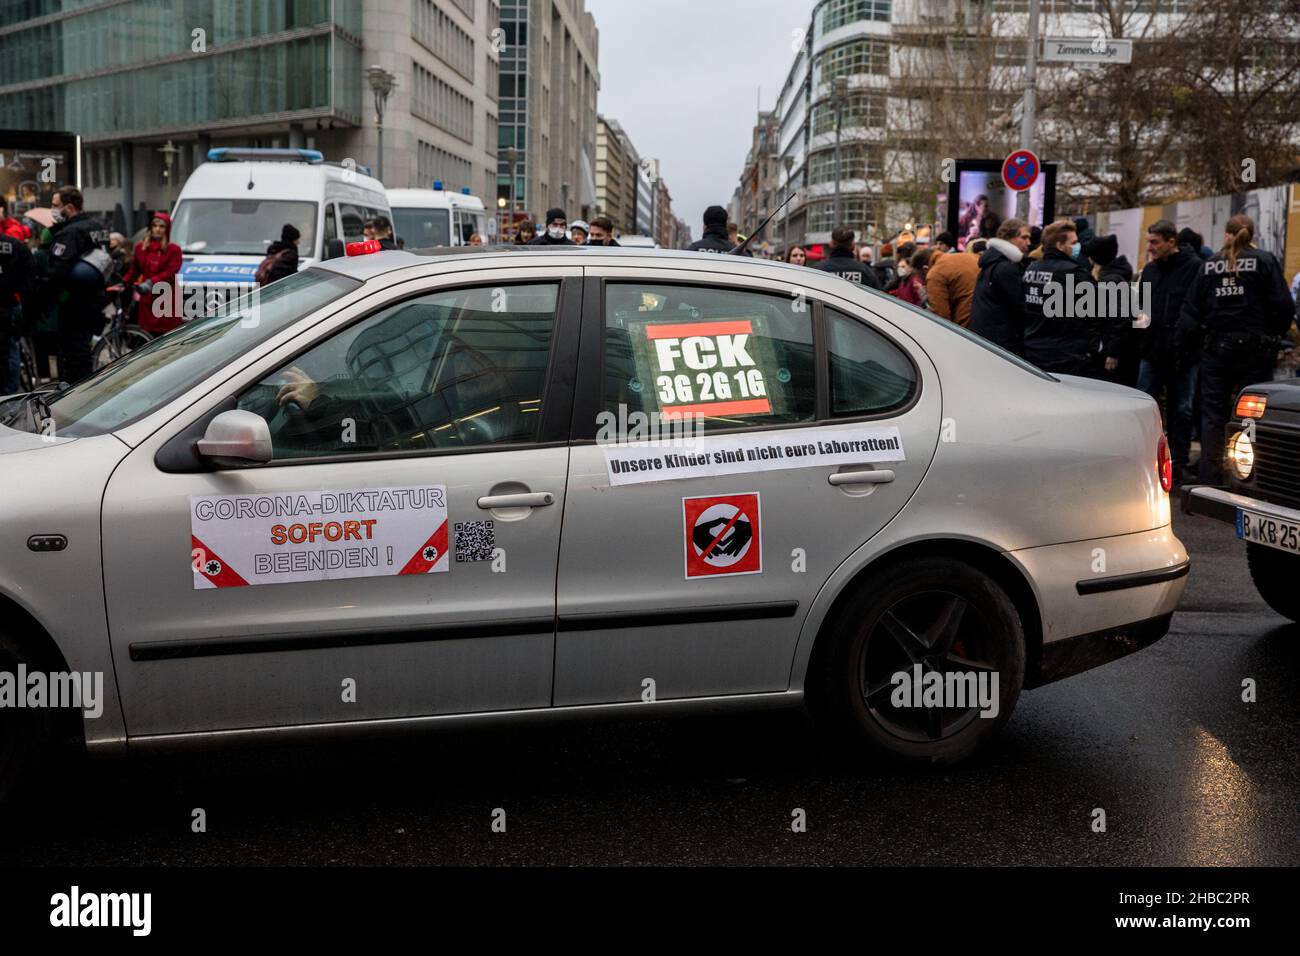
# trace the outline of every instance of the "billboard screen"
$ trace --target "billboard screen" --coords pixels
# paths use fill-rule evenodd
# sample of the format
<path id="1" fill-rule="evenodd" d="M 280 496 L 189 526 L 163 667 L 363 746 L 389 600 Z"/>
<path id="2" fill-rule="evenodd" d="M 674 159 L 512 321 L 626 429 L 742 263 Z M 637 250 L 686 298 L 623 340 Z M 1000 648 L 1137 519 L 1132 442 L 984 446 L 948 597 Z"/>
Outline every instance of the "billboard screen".
<path id="1" fill-rule="evenodd" d="M 72 134 L 34 131 L 0 130 L 0 195 L 6 200 L 11 216 L 20 217 L 31 207 L 50 207 L 54 190 L 61 185 L 71 184 L 79 186 L 78 137 Z"/>
<path id="2" fill-rule="evenodd" d="M 957 160 L 953 180 L 949 185 L 947 229 L 955 236 L 958 250 L 964 250 L 968 242 L 982 234 L 991 236 L 1001 222 L 1015 216 L 1017 194 L 1005 187 L 1001 177 L 1002 160 Z M 1041 175 L 1029 191 L 1029 225 L 1041 227 L 1054 216 L 1056 164 L 1044 163 Z"/>

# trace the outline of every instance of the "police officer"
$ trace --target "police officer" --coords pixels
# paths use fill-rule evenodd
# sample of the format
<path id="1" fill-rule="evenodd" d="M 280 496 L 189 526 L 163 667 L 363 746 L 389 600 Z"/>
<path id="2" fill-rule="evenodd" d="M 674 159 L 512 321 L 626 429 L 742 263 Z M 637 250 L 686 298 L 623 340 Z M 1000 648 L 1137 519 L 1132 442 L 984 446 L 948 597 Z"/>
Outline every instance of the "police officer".
<path id="1" fill-rule="evenodd" d="M 1292 303 L 1281 268 L 1273 255 L 1252 245 L 1254 224 L 1250 217 L 1240 213 L 1228 219 L 1223 250 L 1202 264 L 1186 296 L 1175 336 L 1175 346 L 1180 356 L 1194 355 L 1203 340 L 1200 362 L 1202 407 L 1200 479 L 1208 485 L 1222 485 L 1226 424 L 1232 412 L 1232 403 L 1239 389 L 1272 378 L 1280 338 L 1292 323 Z"/>
<path id="2" fill-rule="evenodd" d="M 48 255 L 49 289 L 58 305 L 58 321 L 60 378 L 73 384 L 91 373 L 91 338 L 104 325 L 104 318 L 101 311 L 105 272 L 103 264 L 112 263 L 108 252 L 109 231 L 103 223 L 84 212 L 82 193 L 74 187 L 64 186 L 54 193 L 51 208 L 55 221 Z"/>
<path id="3" fill-rule="evenodd" d="M 715 205 L 707 208 L 703 215 L 704 231 L 702 237 L 689 245 L 687 250 L 726 254 L 731 252 L 735 245 L 729 240 L 727 212 L 723 207 Z"/>
<path id="4" fill-rule="evenodd" d="M 1098 378 L 1103 378 L 1103 369 L 1112 370 L 1118 365 L 1118 359 L 1110 354 L 1117 351 L 1116 318 L 1099 314 L 1104 310 L 1096 293 L 1096 283 L 1090 271 L 1077 258 L 1080 251 L 1075 223 L 1062 219 L 1045 228 L 1042 235 L 1044 253 L 1040 261 L 1029 263 L 1022 277 L 1025 323 L 1024 358 L 1047 371 Z M 1091 295 L 1083 290 L 1093 286 Z"/>
<path id="5" fill-rule="evenodd" d="M 813 268 L 831 273 L 854 283 L 876 289 L 879 289 L 879 281 L 875 270 L 867 263 L 861 261 L 856 254 L 855 232 L 847 227 L 841 226 L 832 231 L 830 255 Z"/>
<path id="6" fill-rule="evenodd" d="M 19 390 L 20 382 L 11 380 L 10 359 L 12 344 L 19 333 L 20 308 L 27 304 L 32 287 L 33 259 L 25 241 L 0 232 L 0 394 L 10 394 Z"/>

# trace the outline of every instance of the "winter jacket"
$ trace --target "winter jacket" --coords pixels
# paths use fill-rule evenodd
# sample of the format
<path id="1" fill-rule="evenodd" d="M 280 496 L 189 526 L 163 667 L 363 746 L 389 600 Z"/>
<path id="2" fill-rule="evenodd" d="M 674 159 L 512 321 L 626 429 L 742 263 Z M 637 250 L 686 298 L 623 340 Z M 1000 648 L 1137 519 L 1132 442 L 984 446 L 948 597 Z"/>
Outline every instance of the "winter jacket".
<path id="1" fill-rule="evenodd" d="M 1194 280 L 1184 300 L 1175 337 L 1175 351 L 1180 355 L 1194 350 L 1201 334 L 1211 337 L 1221 335 L 1253 337 L 1261 342 L 1286 334 L 1293 320 L 1293 302 L 1278 260 L 1270 252 L 1252 247 L 1244 250 L 1236 258 L 1234 267 L 1224 252 L 1217 253 L 1212 259 L 1200 263 Z"/>
<path id="2" fill-rule="evenodd" d="M 49 269 L 51 277 L 57 284 L 62 285 L 75 265 L 88 253 L 97 248 L 107 252 L 109 244 L 109 231 L 103 223 L 81 211 L 69 219 L 56 223 L 52 231 L 52 240 L 49 251 Z"/>
<path id="3" fill-rule="evenodd" d="M 1195 249 L 1189 246 L 1183 246 L 1166 258 L 1149 262 L 1142 271 L 1139 282 L 1141 290 L 1149 290 L 1150 321 L 1149 328 L 1134 330 L 1140 346 L 1141 358 L 1160 364 L 1172 363 L 1174 359 L 1174 339 L 1185 298 L 1203 263 Z"/>
<path id="4" fill-rule="evenodd" d="M 858 260 L 848 249 L 833 249 L 830 256 L 813 266 L 813 268 L 836 275 L 856 284 L 872 288 L 878 288 L 878 280 L 874 269 L 869 265 Z"/>
<path id="5" fill-rule="evenodd" d="M 725 225 L 714 225 L 706 228 L 702 237 L 691 244 L 687 247 L 688 251 L 699 251 L 724 254 L 730 253 L 734 246 L 730 239 Z"/>
<path id="6" fill-rule="evenodd" d="M 961 326 L 969 326 L 976 284 L 980 273 L 979 257 L 970 252 L 951 252 L 932 257 L 926 280 L 929 308 L 936 314 Z"/>
<path id="7" fill-rule="evenodd" d="M 276 241 L 267 248 L 267 256 L 277 256 L 276 260 L 269 272 L 268 283 L 296 274 L 299 267 L 299 256 L 297 248 L 294 244 Z"/>
<path id="8" fill-rule="evenodd" d="M 30 297 L 34 288 L 33 258 L 26 242 L 0 232 L 0 339 L 10 331 L 10 320 L 14 313 L 14 306 L 21 303 L 26 308 L 30 307 Z M 6 377 L 0 374 L 0 381 Z"/>
<path id="9" fill-rule="evenodd" d="M 989 246 L 979 259 L 979 272 L 972 304 L 969 328 L 981 336 L 1019 356 L 1024 356 L 1024 296 L 1021 283 L 1023 253 L 1010 242 L 997 238 L 989 240 Z"/>
<path id="10" fill-rule="evenodd" d="M 916 273 L 912 273 L 903 279 L 888 293 L 919 308 L 925 308 L 926 302 L 924 292 L 924 287 Z"/>
<path id="11" fill-rule="evenodd" d="M 157 213 L 151 218 L 163 221 L 166 227 L 164 242 L 160 242 L 148 237 L 137 243 L 134 249 L 131 263 L 123 278 L 125 284 L 132 285 L 148 282 L 152 287 L 149 292 L 141 294 L 137 310 L 137 320 L 141 329 L 156 334 L 168 332 L 184 323 L 181 316 L 154 316 L 153 302 L 166 290 L 158 289 L 160 285 L 173 286 L 182 264 L 182 252 L 179 245 L 170 241 L 171 217 L 164 213 Z M 173 295 L 168 301 L 178 301 Z"/>
<path id="12" fill-rule="evenodd" d="M 1102 358 L 1116 352 L 1118 316 L 1106 315 L 1094 292 L 1090 311 L 1084 314 L 1083 307 L 1089 300 L 1081 295 L 1081 291 L 1096 284 L 1089 270 L 1081 262 L 1065 252 L 1052 248 L 1046 250 L 1041 261 L 1029 265 L 1021 277 L 1025 300 L 1025 358 L 1044 370 L 1069 374 L 1089 374 L 1099 370 Z"/>
<path id="13" fill-rule="evenodd" d="M 567 234 L 559 239 L 552 239 L 549 235 L 547 231 L 543 229 L 527 245 L 539 245 L 543 246 L 550 245 L 575 245 Z"/>

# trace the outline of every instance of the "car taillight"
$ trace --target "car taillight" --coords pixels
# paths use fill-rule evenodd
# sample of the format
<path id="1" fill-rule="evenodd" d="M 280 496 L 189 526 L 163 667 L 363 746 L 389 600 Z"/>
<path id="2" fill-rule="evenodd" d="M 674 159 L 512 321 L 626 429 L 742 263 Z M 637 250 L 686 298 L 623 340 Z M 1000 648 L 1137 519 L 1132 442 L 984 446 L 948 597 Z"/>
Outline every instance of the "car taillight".
<path id="1" fill-rule="evenodd" d="M 1162 433 L 1158 442 L 1157 455 L 1157 473 L 1161 487 L 1166 492 L 1171 491 L 1173 481 L 1172 464 L 1167 437 Z"/>
<path id="2" fill-rule="evenodd" d="M 346 244 L 345 249 L 346 256 L 356 256 L 372 254 L 381 251 L 381 243 L 377 240 L 365 240 Z"/>

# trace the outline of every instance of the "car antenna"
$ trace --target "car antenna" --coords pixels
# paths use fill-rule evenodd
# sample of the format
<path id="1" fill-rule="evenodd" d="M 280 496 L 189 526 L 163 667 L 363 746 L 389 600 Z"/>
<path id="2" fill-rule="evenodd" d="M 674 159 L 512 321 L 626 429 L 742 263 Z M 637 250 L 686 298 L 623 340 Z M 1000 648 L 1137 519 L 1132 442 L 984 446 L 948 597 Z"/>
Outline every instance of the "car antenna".
<path id="1" fill-rule="evenodd" d="M 751 240 L 760 233 L 765 226 L 794 198 L 798 191 L 792 193 L 739 245 L 730 252 L 734 255 L 743 255 Z"/>

